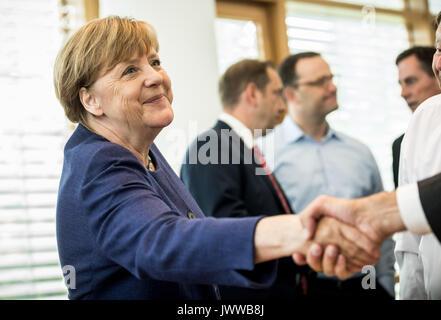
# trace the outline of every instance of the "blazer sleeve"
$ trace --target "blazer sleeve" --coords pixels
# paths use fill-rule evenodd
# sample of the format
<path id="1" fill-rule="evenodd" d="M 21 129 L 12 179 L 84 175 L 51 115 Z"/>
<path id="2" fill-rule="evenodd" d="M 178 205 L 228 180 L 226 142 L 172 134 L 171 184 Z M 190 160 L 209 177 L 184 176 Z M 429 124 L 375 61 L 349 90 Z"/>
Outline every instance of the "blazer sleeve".
<path id="1" fill-rule="evenodd" d="M 432 230 L 441 243 L 441 173 L 432 177 L 422 180 L 418 182 L 418 187 L 420 198 L 421 204 L 427 219 Z"/>
<path id="2" fill-rule="evenodd" d="M 259 288 L 271 285 L 275 276 L 275 264 L 263 264 L 258 268 L 267 268 L 266 272 L 253 273 L 254 278 L 246 277 L 248 271 L 254 270 L 254 238 L 255 226 L 261 217 L 239 219 L 216 219 L 212 218 L 190 219 L 182 215 L 165 202 L 153 183 L 149 184 L 143 176 L 145 170 L 130 152 L 116 152 L 115 147 L 98 151 L 96 161 L 92 160 L 89 166 L 82 192 L 89 217 L 86 225 L 95 236 L 96 244 L 104 255 L 127 270 L 140 279 L 150 277 L 159 280 L 201 284 L 219 284 Z"/>

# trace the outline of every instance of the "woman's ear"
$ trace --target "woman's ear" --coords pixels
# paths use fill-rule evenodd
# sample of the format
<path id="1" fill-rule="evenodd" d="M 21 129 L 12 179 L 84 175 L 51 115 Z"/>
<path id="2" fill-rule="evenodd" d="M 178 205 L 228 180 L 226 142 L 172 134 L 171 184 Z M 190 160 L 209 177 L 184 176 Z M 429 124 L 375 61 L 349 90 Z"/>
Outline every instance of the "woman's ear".
<path id="1" fill-rule="evenodd" d="M 103 110 L 98 101 L 98 100 L 94 94 L 89 90 L 84 87 L 82 87 L 79 92 L 79 97 L 82 104 L 85 109 L 90 113 L 96 116 L 100 116 L 103 115 Z"/>

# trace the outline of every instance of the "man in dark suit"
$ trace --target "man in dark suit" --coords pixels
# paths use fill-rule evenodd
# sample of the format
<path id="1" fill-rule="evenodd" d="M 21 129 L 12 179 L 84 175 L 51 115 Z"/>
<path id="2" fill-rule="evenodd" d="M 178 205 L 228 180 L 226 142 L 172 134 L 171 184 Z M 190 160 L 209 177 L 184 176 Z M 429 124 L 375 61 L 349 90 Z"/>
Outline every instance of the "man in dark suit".
<path id="1" fill-rule="evenodd" d="M 267 129 L 272 129 L 281 119 L 286 109 L 285 103 L 282 97 L 282 83 L 275 69 L 269 63 L 247 59 L 230 66 L 219 81 L 219 90 L 224 112 L 220 116 L 218 121 L 212 129 L 198 136 L 188 149 L 185 161 L 181 169 L 181 178 L 205 214 L 214 217 L 245 217 L 261 215 L 273 215 L 283 213 L 291 214 L 292 211 L 279 185 L 268 169 L 260 151 L 254 147 L 254 139 L 265 134 Z M 291 299 L 300 297 L 306 292 L 306 275 L 311 269 L 297 266 L 288 258 L 279 260 L 278 277 L 271 288 L 263 290 L 256 290 L 233 287 L 220 287 L 222 299 L 256 299 L 260 300 L 277 299 Z"/>
<path id="2" fill-rule="evenodd" d="M 406 101 L 412 113 L 414 112 L 421 103 L 428 98 L 441 92 L 432 69 L 432 59 L 435 52 L 435 47 L 430 47 L 417 46 L 406 50 L 399 54 L 395 61 L 398 68 L 399 78 L 399 83 L 401 87 L 401 95 Z M 392 146 L 393 162 L 393 174 L 395 187 L 398 187 L 398 175 L 401 143 L 405 134 L 403 134 L 394 141 Z"/>

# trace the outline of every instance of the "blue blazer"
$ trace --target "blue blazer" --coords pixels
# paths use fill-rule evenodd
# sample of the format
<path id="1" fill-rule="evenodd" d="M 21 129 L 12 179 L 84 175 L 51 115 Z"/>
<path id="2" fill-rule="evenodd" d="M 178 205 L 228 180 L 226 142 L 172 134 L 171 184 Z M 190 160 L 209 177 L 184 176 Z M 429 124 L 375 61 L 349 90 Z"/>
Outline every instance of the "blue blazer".
<path id="1" fill-rule="evenodd" d="M 267 175 L 256 175 L 256 170 L 264 170 L 261 166 L 257 164 L 254 158 L 249 156 L 251 152 L 235 132 L 224 121 L 218 121 L 212 129 L 201 134 L 191 145 L 187 151 L 185 161 L 181 168 L 181 178 L 206 215 L 219 218 L 226 217 L 253 217 L 261 215 L 271 216 L 284 213 L 284 209 L 279 197 L 271 181 Z M 300 295 L 300 289 L 298 285 L 299 273 L 312 273 L 308 266 L 300 267 L 294 264 L 291 258 L 279 259 L 279 266 L 277 279 L 271 287 L 265 290 L 253 290 L 242 288 L 221 287 L 221 297 L 228 299 L 237 299 L 241 298 L 265 300 L 272 299 L 291 299 Z"/>
<path id="2" fill-rule="evenodd" d="M 217 284 L 259 288 L 269 286 L 275 279 L 277 267 L 275 261 L 254 266 L 254 229 L 261 216 L 238 219 L 222 219 L 206 218 L 190 194 L 153 144 L 150 150 L 150 154 L 156 166 L 156 172 L 149 172 L 129 150 L 87 130 L 83 125 L 79 125 L 65 146 L 63 170 L 59 188 L 56 220 L 59 255 L 62 268 L 68 265 L 75 268 L 75 284 L 70 283 L 69 299 L 219 299 Z"/>

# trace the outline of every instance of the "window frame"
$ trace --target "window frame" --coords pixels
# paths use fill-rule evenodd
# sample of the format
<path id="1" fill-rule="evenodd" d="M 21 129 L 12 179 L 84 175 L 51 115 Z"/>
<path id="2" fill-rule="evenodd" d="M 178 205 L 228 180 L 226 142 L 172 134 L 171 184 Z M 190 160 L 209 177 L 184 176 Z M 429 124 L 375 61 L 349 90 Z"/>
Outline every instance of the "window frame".
<path id="1" fill-rule="evenodd" d="M 259 51 L 262 59 L 271 61 L 276 64 L 280 63 L 289 53 L 288 42 L 286 32 L 285 15 L 286 17 L 285 1 L 274 0 L 246 1 L 240 1 L 217 0 L 216 5 L 217 17 L 222 18 L 242 20 L 251 20 L 257 25 Z"/>
<path id="2" fill-rule="evenodd" d="M 261 40 L 264 48 L 264 58 L 273 62 L 277 65 L 289 54 L 287 31 L 287 27 L 285 22 L 286 12 L 285 6 L 286 2 L 299 2 L 322 5 L 324 6 L 357 9 L 361 10 L 364 6 L 362 5 L 330 0 L 238 0 L 234 1 L 230 0 L 216 0 L 217 16 L 223 18 L 254 20 L 257 24 L 262 26 Z M 405 20 L 409 38 L 409 42 L 411 46 L 420 45 L 434 45 L 435 31 L 433 22 L 437 16 L 431 14 L 429 7 L 429 0 L 413 0 L 411 1 L 403 0 L 405 9 L 399 10 L 375 7 L 376 12 L 381 13 L 403 16 Z M 257 18 L 255 15 L 256 11 L 260 11 Z"/>

